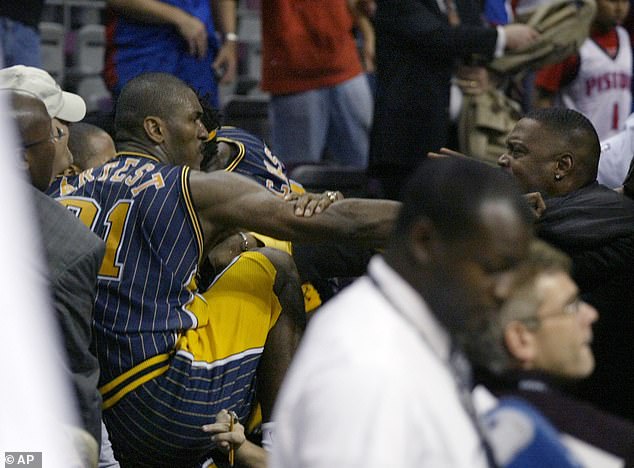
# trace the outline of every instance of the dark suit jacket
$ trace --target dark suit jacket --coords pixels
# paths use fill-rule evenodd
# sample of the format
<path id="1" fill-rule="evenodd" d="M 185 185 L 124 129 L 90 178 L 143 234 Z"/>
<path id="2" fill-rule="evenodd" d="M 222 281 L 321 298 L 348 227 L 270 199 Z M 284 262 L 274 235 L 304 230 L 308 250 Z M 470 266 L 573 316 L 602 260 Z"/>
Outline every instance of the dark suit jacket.
<path id="1" fill-rule="evenodd" d="M 546 198 L 546 209 L 536 224 L 538 236 L 567 253 L 573 260 L 573 276 L 579 287 L 582 298 L 594 306 L 599 311 L 599 320 L 593 325 L 594 339 L 592 344 L 596 362 L 595 372 L 578 386 L 578 395 L 592 402 L 603 409 L 634 421 L 634 375 L 632 364 L 634 360 L 634 347 L 631 340 L 634 335 L 634 287 L 634 202 L 595 182 L 563 196 Z"/>
<path id="2" fill-rule="evenodd" d="M 455 0 L 461 20 L 460 27 L 450 27 L 446 16 L 440 11 L 436 0 L 378 0 L 375 18 L 376 40 L 377 89 L 370 153 L 371 166 L 394 165 L 412 168 L 429 152 L 447 144 L 449 117 L 448 110 L 451 73 L 457 59 L 486 62 L 493 57 L 497 36 L 496 28 L 483 27 L 476 4 L 471 0 Z"/>
<path id="3" fill-rule="evenodd" d="M 84 427 L 95 439 L 99 444 L 101 437 L 101 397 L 97 389 L 99 374 L 99 367 L 97 359 L 90 349 L 92 333 L 93 304 L 95 299 L 97 275 L 103 258 L 105 247 L 104 242 L 87 228 L 74 216 L 58 202 L 33 188 L 33 197 L 40 228 L 42 243 L 48 269 L 48 281 L 67 356 L 67 368 L 77 397 L 79 414 Z"/>

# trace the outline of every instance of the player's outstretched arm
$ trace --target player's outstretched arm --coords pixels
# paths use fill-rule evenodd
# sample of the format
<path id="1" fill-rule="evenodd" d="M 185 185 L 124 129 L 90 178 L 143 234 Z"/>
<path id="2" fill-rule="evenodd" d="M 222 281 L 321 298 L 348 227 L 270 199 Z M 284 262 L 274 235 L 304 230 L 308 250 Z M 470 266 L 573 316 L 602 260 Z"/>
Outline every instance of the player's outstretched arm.
<path id="1" fill-rule="evenodd" d="M 373 247 L 382 246 L 390 233 L 400 208 L 400 203 L 389 200 L 377 200 L 353 198 L 337 201 L 321 213 L 310 217 L 296 216 L 294 204 L 275 196 L 254 181 L 237 174 L 222 172 L 205 173 L 192 171 L 190 178 L 192 197 L 202 225 L 206 241 L 212 243 L 228 229 L 238 227 L 281 239 L 299 242 L 323 241 L 328 240 L 351 241 Z"/>

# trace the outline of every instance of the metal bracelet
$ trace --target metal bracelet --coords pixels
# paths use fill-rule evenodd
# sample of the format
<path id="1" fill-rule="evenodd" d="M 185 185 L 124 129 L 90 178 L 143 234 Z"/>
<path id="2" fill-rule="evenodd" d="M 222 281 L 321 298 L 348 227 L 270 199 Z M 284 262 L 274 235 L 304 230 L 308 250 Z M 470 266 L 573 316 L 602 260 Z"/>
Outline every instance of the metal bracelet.
<path id="1" fill-rule="evenodd" d="M 244 252 L 249 250 L 248 239 L 244 232 L 240 232 L 238 233 L 242 239 L 241 245 L 240 246 L 241 252 Z"/>

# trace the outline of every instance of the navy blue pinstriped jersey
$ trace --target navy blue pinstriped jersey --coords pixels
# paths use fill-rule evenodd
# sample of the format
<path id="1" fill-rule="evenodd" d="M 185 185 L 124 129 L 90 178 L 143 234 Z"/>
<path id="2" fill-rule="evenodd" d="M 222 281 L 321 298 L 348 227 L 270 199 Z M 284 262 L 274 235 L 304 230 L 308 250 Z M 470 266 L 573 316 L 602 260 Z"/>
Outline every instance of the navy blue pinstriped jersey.
<path id="1" fill-rule="evenodd" d="M 292 191 L 303 191 L 301 185 L 288 178 L 285 165 L 271 151 L 262 139 L 242 129 L 234 127 L 221 127 L 217 133 L 217 141 L 226 143 L 238 149 L 237 154 L 227 167 L 225 171 L 239 173 L 253 179 L 274 193 L 282 196 Z"/>
<path id="2" fill-rule="evenodd" d="M 106 241 L 106 253 L 99 275 L 94 317 L 94 339 L 99 360 L 102 364 L 101 382 L 108 382 L 123 372 L 153 356 L 172 351 L 179 332 L 196 326 L 196 317 L 185 308 L 194 300 L 196 290 L 195 279 L 203 242 L 202 233 L 190 199 L 188 167 L 166 165 L 149 156 L 135 153 L 122 153 L 109 163 L 75 176 L 57 178 L 48 192 L 73 212 L 94 232 Z"/>

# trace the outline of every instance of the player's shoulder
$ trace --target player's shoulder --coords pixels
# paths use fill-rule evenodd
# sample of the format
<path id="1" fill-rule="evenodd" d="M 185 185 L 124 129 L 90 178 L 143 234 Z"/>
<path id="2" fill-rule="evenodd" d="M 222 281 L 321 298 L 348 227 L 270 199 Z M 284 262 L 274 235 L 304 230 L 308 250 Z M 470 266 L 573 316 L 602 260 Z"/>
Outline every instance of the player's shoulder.
<path id="1" fill-rule="evenodd" d="M 242 143 L 246 145 L 262 144 L 263 142 L 261 138 L 245 129 L 239 127 L 227 126 L 222 126 L 217 133 L 219 140 L 234 140 Z"/>

